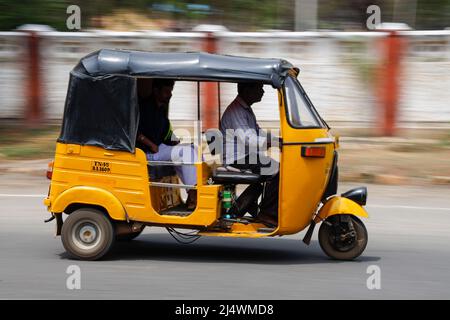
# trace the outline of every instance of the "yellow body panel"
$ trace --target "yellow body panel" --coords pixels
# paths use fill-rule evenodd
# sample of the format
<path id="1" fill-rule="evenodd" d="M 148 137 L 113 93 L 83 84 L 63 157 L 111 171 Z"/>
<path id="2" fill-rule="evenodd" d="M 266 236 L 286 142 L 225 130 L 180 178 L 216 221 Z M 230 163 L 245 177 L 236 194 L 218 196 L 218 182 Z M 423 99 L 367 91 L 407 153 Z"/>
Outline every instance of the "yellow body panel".
<path id="1" fill-rule="evenodd" d="M 259 232 L 258 229 L 268 229 L 264 224 L 260 223 L 245 224 L 241 223 L 234 223 L 230 228 L 229 232 L 211 231 L 199 232 L 198 235 L 208 236 L 227 237 L 241 237 L 248 238 L 265 237 L 273 233 L 271 232 Z"/>
<path id="2" fill-rule="evenodd" d="M 362 206 L 355 202 L 349 199 L 340 196 L 336 196 L 331 198 L 324 204 L 315 218 L 314 221 L 318 223 L 324 220 L 328 217 L 335 215 L 342 214 L 349 214 L 365 218 L 368 218 L 368 214 Z"/>
<path id="3" fill-rule="evenodd" d="M 200 232 L 196 235 L 205 236 L 221 237 L 242 238 L 261 238 L 271 236 L 273 236 L 273 233 L 269 233 L 249 232 L 219 232 L 209 231 L 207 232 Z"/>
<path id="4" fill-rule="evenodd" d="M 314 129 L 300 128 L 293 128 L 288 122 L 285 111 L 283 93 L 280 89 L 280 118 L 281 132 L 283 139 L 283 146 L 280 155 L 280 178 L 279 201 L 279 227 L 276 234 L 291 234 L 299 232 L 309 225 L 312 219 L 315 214 L 328 181 L 331 171 L 335 147 L 333 143 L 323 144 L 318 145 L 326 147 L 326 156 L 323 158 L 306 158 L 301 156 L 301 147 L 309 144 L 317 146 L 316 139 L 333 138 L 326 128 Z"/>
<path id="5" fill-rule="evenodd" d="M 238 223 L 234 223 L 231 228 L 231 232 L 236 233 L 253 233 L 258 232 L 258 229 L 263 228 L 267 229 L 267 228 L 264 224 L 260 223 L 246 224 Z"/>
<path id="6" fill-rule="evenodd" d="M 221 185 L 206 185 L 202 182 L 207 180 L 208 171 L 202 163 L 196 164 L 200 182 L 197 188 L 198 196 L 198 204 L 196 210 L 190 215 L 185 217 L 175 216 L 163 216 L 153 209 L 151 200 L 146 155 L 142 150 L 136 149 L 135 154 L 127 152 L 106 150 L 99 147 L 74 145 L 57 143 L 50 193 L 45 202 L 49 207 L 49 211 L 57 213 L 62 212 L 71 204 L 78 203 L 97 205 L 104 207 L 113 219 L 122 220 L 128 219 L 141 222 L 161 224 L 177 224 L 189 226 L 210 226 L 218 219 L 220 212 L 218 195 Z"/>
<path id="7" fill-rule="evenodd" d="M 126 213 L 120 201 L 112 194 L 104 189 L 86 186 L 76 186 L 66 190 L 59 195 L 57 197 L 54 201 L 52 207 L 52 212 L 63 212 L 70 204 L 77 203 L 93 205 L 97 205 L 105 208 L 112 219 L 117 220 L 126 220 Z"/>

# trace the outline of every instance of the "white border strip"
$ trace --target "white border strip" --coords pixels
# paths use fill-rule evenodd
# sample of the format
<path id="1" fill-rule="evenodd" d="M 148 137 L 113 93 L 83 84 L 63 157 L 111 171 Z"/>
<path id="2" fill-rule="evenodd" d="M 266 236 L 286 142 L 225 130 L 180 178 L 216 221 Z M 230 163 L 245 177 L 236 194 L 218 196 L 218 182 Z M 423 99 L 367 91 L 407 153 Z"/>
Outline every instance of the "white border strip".
<path id="1" fill-rule="evenodd" d="M 394 205 L 379 205 L 373 204 L 375 205 L 368 205 L 365 207 L 372 208 L 386 208 L 403 209 L 422 210 L 433 210 L 446 211 L 450 211 L 450 208 L 440 207 L 428 207 L 414 206 Z"/>
<path id="2" fill-rule="evenodd" d="M 47 197 L 47 195 L 31 194 L 0 194 L 0 197 L 26 197 L 39 198 L 43 198 Z"/>
<path id="3" fill-rule="evenodd" d="M 371 208 L 390 208 L 399 209 L 422 210 L 431 210 L 446 211 L 450 211 L 450 208 L 442 207 L 428 207 L 416 206 L 394 205 L 383 205 L 371 204 L 364 207 Z M 40 194 L 0 194 L 0 197 L 14 197 L 18 198 L 22 197 L 39 198 L 46 198 L 47 196 L 48 195 Z M 185 185 L 177 185 L 177 184 L 173 186 L 176 186 L 189 189 L 190 188 L 195 188 L 195 186 Z M 172 184 L 165 184 L 152 183 L 153 186 L 162 186 L 167 187 L 168 185 L 172 186 Z"/>

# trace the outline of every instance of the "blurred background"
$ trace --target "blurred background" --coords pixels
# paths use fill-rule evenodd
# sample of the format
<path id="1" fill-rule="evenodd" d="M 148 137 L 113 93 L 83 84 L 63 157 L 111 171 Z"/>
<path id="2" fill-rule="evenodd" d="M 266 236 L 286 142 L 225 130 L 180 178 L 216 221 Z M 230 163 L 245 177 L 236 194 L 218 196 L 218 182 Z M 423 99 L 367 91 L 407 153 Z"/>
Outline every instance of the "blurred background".
<path id="1" fill-rule="evenodd" d="M 156 51 L 205 51 L 242 56 L 284 58 L 300 68 L 299 78 L 319 112 L 341 137 L 341 180 L 391 184 L 450 184 L 450 0 L 348 0 L 232 0 L 198 1 L 104 0 L 94 1 L 32 0 L 16 1 L 0 0 L 0 171 L 33 169 L 40 166 L 52 157 L 62 117 L 69 72 L 81 57 L 100 48 L 115 48 Z M 175 127 L 187 127 L 196 118 L 197 102 L 195 84 L 177 83 L 171 105 L 170 116 Z M 276 95 L 270 87 L 263 102 L 253 109 L 264 128 L 277 128 Z M 223 85 L 220 105 L 222 112 L 236 94 L 235 85 Z M 205 89 L 203 95 L 212 94 Z"/>

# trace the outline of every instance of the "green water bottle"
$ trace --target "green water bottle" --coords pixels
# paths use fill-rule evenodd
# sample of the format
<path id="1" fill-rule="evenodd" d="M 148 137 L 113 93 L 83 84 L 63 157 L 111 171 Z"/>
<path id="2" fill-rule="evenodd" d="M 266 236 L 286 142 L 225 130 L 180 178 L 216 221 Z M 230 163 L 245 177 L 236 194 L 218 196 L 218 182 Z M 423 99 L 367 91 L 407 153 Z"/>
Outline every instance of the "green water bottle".
<path id="1" fill-rule="evenodd" d="M 223 204 L 223 208 L 227 210 L 231 208 L 232 192 L 229 190 L 224 190 L 223 193 L 223 200 L 222 198 Z"/>

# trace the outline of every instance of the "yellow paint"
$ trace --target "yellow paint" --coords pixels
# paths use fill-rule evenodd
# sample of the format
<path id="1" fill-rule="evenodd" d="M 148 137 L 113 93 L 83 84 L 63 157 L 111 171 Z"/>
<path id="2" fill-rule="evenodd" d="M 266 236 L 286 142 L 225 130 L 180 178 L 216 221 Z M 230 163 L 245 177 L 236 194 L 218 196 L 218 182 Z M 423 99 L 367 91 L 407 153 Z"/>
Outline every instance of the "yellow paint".
<path id="1" fill-rule="evenodd" d="M 77 203 L 101 206 L 106 209 L 111 218 L 115 220 L 126 220 L 125 211 L 120 201 L 111 193 L 101 188 L 85 186 L 75 186 L 66 190 L 56 197 L 52 204 L 52 211 L 56 213 L 62 212 L 71 204 Z"/>
<path id="2" fill-rule="evenodd" d="M 315 214 L 326 186 L 330 174 L 333 158 L 334 144 L 320 144 L 326 148 L 326 156 L 323 158 L 306 158 L 301 156 L 301 144 L 295 144 L 293 145 L 284 145 L 280 154 L 280 179 L 279 202 L 279 227 L 276 234 L 294 234 L 304 229 L 310 222 Z M 285 111 L 285 104 L 282 90 L 279 90 L 280 112 L 280 120 L 281 132 L 283 139 L 283 143 L 314 143 L 317 138 L 333 138 L 327 129 L 300 129 L 291 127 L 288 122 Z"/>
<path id="3" fill-rule="evenodd" d="M 50 199 L 49 198 L 45 198 L 43 201 L 43 203 L 46 207 L 50 207 L 51 203 Z"/>
<path id="4" fill-rule="evenodd" d="M 198 233 L 198 235 L 206 236 L 227 237 L 232 237 L 253 238 L 266 237 L 272 235 L 274 232 L 261 232 L 257 230 L 264 229 L 269 229 L 264 224 L 260 223 L 242 224 L 244 223 L 234 223 L 228 231 L 229 232 L 221 232 L 216 230 L 212 231 L 203 231 Z"/>
<path id="5" fill-rule="evenodd" d="M 335 215 L 342 214 L 349 214 L 365 218 L 368 218 L 368 214 L 362 206 L 355 202 L 349 199 L 340 196 L 336 196 L 331 198 L 324 204 L 315 218 L 314 221 L 318 223 L 324 220 L 328 217 Z"/>
<path id="6" fill-rule="evenodd" d="M 263 228 L 267 228 L 264 224 L 260 223 L 245 224 L 239 223 L 234 223 L 231 228 L 231 232 L 236 233 L 251 233 L 258 232 L 258 229 Z"/>
<path id="7" fill-rule="evenodd" d="M 199 232 L 198 235 L 203 236 L 223 237 L 240 238 L 261 238 L 271 236 L 273 235 L 273 233 L 269 233 L 247 232 L 225 232 L 209 231 L 205 231 L 203 232 Z"/>

